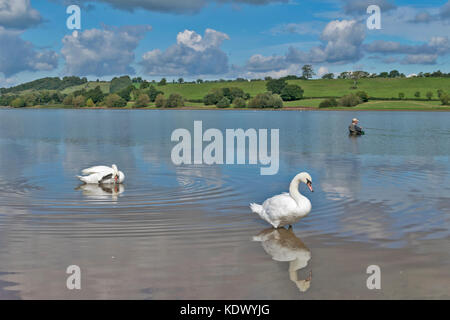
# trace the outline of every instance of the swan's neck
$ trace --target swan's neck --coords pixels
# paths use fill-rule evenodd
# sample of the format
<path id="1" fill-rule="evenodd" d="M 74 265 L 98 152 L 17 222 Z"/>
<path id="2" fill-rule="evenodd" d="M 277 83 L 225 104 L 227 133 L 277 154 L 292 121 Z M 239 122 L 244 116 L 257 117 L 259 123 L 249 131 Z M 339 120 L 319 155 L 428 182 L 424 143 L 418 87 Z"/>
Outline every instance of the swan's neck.
<path id="1" fill-rule="evenodd" d="M 297 179 L 295 179 L 291 182 L 290 186 L 289 191 L 290 196 L 296 201 L 299 206 L 300 204 L 300 203 L 303 198 L 303 197 L 299 191 L 298 189 L 299 187 L 299 182 L 301 182 Z"/>

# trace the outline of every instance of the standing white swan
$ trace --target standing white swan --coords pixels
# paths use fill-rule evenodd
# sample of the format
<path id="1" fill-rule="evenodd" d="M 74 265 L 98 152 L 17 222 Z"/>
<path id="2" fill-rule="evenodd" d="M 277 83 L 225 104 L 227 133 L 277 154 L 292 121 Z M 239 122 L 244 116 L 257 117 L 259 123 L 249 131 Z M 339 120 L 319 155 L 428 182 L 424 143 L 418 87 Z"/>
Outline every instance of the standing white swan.
<path id="1" fill-rule="evenodd" d="M 275 228 L 282 227 L 286 225 L 292 225 L 305 216 L 311 211 L 311 202 L 298 191 L 299 183 L 302 182 L 307 185 L 311 192 L 313 192 L 311 176 L 307 172 L 303 172 L 296 175 L 290 184 L 289 193 L 284 193 L 270 198 L 264 201 L 262 205 L 251 203 L 250 206 L 251 210 L 259 215 L 263 219 L 269 223 Z"/>
<path id="2" fill-rule="evenodd" d="M 95 166 L 82 170 L 83 176 L 77 176 L 78 179 L 87 184 L 110 184 L 123 183 L 125 176 L 122 172 L 118 170 L 117 166 L 113 163 L 112 167 L 102 166 Z"/>

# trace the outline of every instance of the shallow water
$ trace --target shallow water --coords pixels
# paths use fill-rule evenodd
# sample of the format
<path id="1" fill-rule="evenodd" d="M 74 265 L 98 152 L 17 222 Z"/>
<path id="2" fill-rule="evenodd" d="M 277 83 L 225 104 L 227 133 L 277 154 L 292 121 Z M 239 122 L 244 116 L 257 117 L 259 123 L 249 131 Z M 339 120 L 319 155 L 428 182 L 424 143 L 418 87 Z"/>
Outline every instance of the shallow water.
<path id="1" fill-rule="evenodd" d="M 450 126 L 450 113 L 404 112 L 236 111 L 113 110 L 0 110 L 0 299 L 34 298 L 219 299 L 450 298 Z M 202 120 L 204 129 L 251 128 L 280 128 L 280 169 L 276 176 L 260 176 L 260 165 L 204 165 L 174 166 L 169 155 L 175 143 L 170 140 L 171 132 L 180 127 L 193 131 L 193 120 Z M 295 225 L 293 231 L 268 229 L 268 225 L 249 210 L 249 202 L 260 203 L 270 196 L 287 191 L 290 180 L 299 171 L 307 171 L 312 175 L 315 192 L 311 194 L 303 185 L 300 190 L 311 200 L 313 208 L 310 214 Z M 93 186 L 80 186 L 75 177 L 81 169 L 92 165 L 116 163 L 126 176 L 125 184 L 115 190 Z M 66 290 L 66 267 L 74 264 L 80 266 L 82 274 L 81 290 Z M 382 290 L 368 290 L 366 268 L 370 265 L 381 266 Z M 347 137 L 348 120 L 356 116 L 361 120 L 367 134 L 358 138 Z M 289 257 L 287 261 L 279 261 L 283 251 Z"/>

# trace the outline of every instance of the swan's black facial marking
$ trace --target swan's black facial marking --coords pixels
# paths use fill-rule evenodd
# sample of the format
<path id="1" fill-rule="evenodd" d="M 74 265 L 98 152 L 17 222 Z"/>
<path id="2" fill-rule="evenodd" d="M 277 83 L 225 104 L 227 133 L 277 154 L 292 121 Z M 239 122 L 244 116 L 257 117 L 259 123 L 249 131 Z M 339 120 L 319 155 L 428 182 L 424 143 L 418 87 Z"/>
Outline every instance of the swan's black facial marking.
<path id="1" fill-rule="evenodd" d="M 315 192 L 314 191 L 312 187 L 312 182 L 308 179 L 307 178 L 307 183 L 306 183 L 311 192 Z"/>

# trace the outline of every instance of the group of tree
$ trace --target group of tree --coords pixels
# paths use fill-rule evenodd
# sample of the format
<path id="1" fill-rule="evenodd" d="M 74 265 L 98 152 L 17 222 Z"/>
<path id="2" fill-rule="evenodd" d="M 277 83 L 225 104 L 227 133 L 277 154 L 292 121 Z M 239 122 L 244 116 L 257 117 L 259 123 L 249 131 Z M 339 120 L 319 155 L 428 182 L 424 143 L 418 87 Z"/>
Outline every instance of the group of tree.
<path id="1" fill-rule="evenodd" d="M 270 92 L 266 92 L 258 94 L 254 97 L 249 99 L 248 102 L 242 97 L 236 97 L 232 102 L 226 97 L 224 97 L 215 105 L 219 108 L 227 108 L 232 106 L 235 108 L 243 108 L 247 107 L 252 108 L 281 108 L 283 105 L 283 101 L 278 94 L 273 94 Z"/>
<path id="2" fill-rule="evenodd" d="M 244 92 L 242 89 L 235 87 L 228 88 L 214 88 L 204 97 L 203 101 L 205 105 L 215 105 L 219 108 L 227 108 L 232 106 L 235 108 L 243 108 L 247 107 L 252 108 L 281 108 L 283 105 L 283 101 L 279 95 L 272 92 L 268 92 L 257 94 L 255 97 L 251 98 L 249 94 Z"/>
<path id="3" fill-rule="evenodd" d="M 364 78 L 405 78 L 406 76 L 405 74 L 400 72 L 397 70 L 392 70 L 388 72 L 372 73 L 372 74 L 365 71 L 349 71 L 340 73 L 337 77 L 337 79 L 354 79 L 355 77 L 359 79 Z M 438 71 L 423 73 L 425 72 L 421 72 L 416 75 L 412 75 L 412 77 L 450 77 L 450 73 L 444 73 L 439 70 Z M 334 79 L 335 75 L 332 73 L 327 73 L 322 75 L 322 79 Z"/>
<path id="4" fill-rule="evenodd" d="M 241 88 L 235 87 L 226 87 L 222 88 L 213 88 L 208 94 L 204 96 L 203 101 L 204 105 L 215 105 L 218 107 L 224 108 L 228 107 L 232 104 L 236 105 L 237 104 L 242 106 L 243 105 L 242 101 L 248 100 L 251 96 L 249 94 L 244 92 Z"/>
<path id="5" fill-rule="evenodd" d="M 444 93 L 440 96 L 440 100 L 442 103 L 442 105 L 450 105 L 450 94 L 448 93 Z"/>
<path id="6" fill-rule="evenodd" d="M 29 107 L 37 105 L 56 104 L 62 103 L 65 96 L 61 93 L 57 91 L 44 90 L 42 91 L 35 91 L 20 95 L 14 94 L 9 93 L 0 95 L 0 106 L 26 107 Z"/>
<path id="7" fill-rule="evenodd" d="M 184 99 L 180 94 L 176 93 L 174 93 L 170 94 L 168 98 L 166 99 L 164 95 L 162 93 L 157 95 L 155 102 L 155 106 L 158 108 L 173 108 L 180 107 L 184 106 Z"/>
<path id="8" fill-rule="evenodd" d="M 125 81 L 121 85 L 114 88 L 115 92 L 111 92 L 108 94 L 103 93 L 100 87 L 98 86 L 93 89 L 76 91 L 65 98 L 62 104 L 71 105 L 75 107 L 81 107 L 85 106 L 90 107 L 96 106 L 109 107 L 123 107 L 127 106 L 128 102 L 134 102 L 133 107 L 140 108 L 149 106 L 151 102 L 155 102 L 158 95 L 164 94 L 163 92 L 158 90 L 152 85 L 137 88 L 132 84 L 124 87 Z"/>
<path id="9" fill-rule="evenodd" d="M 450 77 L 450 72 L 448 73 L 444 73 L 439 70 L 432 72 L 419 72 L 417 75 L 417 77 Z"/>
<path id="10" fill-rule="evenodd" d="M 443 105 L 448 105 L 449 94 L 444 92 L 442 89 L 438 89 L 437 92 L 437 98 L 441 101 Z M 435 94 L 431 91 L 427 91 L 425 95 L 426 99 L 429 101 L 431 101 Z M 425 99 L 421 99 L 421 92 L 417 90 L 414 94 L 414 99 L 420 100 L 424 100 Z M 398 99 L 402 100 L 406 99 L 406 96 L 404 92 L 399 92 L 398 95 Z"/>
<path id="11" fill-rule="evenodd" d="M 355 70 L 357 71 L 351 71 L 341 72 L 337 77 L 337 79 L 360 80 L 358 79 L 367 78 L 406 78 L 405 74 L 401 73 L 397 70 L 393 70 L 389 72 L 382 72 L 378 74 L 374 73 L 371 74 L 368 72 L 360 70 Z M 332 73 L 327 73 L 322 76 L 322 79 L 334 79 L 335 75 Z"/>
<path id="12" fill-rule="evenodd" d="M 364 91 L 360 91 L 355 93 L 351 93 L 342 97 L 338 99 L 334 98 L 329 98 L 324 100 L 320 103 L 319 108 L 329 108 L 341 106 L 344 107 L 353 107 L 365 102 L 369 101 L 369 97 L 367 93 Z"/>
<path id="13" fill-rule="evenodd" d="M 114 77 L 110 82 L 110 93 L 116 93 L 130 86 L 134 86 L 132 81 L 129 76 L 122 76 L 120 77 Z"/>
<path id="14" fill-rule="evenodd" d="M 283 106 L 283 101 L 281 97 L 277 94 L 273 94 L 272 92 L 264 92 L 266 93 L 262 93 L 258 94 L 253 98 L 249 101 L 248 106 L 250 108 L 282 108 Z"/>
<path id="15" fill-rule="evenodd" d="M 281 78 L 279 79 L 272 79 L 267 81 L 266 87 L 268 91 L 279 95 L 283 101 L 290 101 L 299 100 L 303 98 L 303 93 L 304 93 L 303 89 L 299 86 L 294 84 L 288 84 L 285 79 Z"/>
<path id="16" fill-rule="evenodd" d="M 445 92 L 441 89 L 438 89 L 437 92 L 438 97 L 442 104 L 443 105 L 450 105 L 450 94 L 449 92 Z"/>

